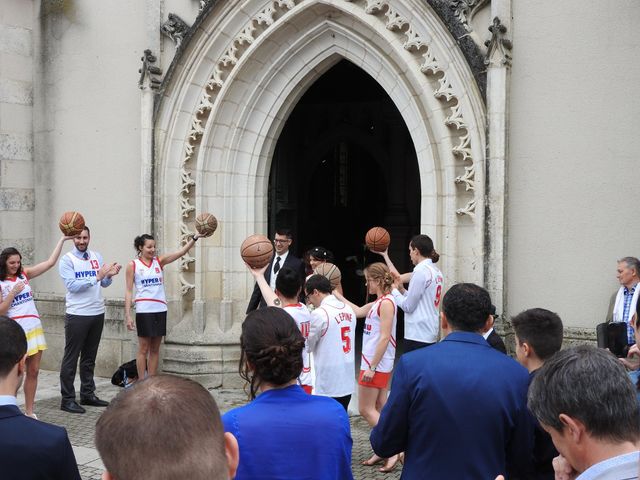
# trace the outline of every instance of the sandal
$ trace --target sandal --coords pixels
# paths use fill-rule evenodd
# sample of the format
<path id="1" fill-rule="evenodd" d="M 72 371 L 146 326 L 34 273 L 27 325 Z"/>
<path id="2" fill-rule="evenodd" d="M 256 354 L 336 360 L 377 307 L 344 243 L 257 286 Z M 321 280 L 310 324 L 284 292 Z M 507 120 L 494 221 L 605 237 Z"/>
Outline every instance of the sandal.
<path id="1" fill-rule="evenodd" d="M 394 455 L 394 456 L 388 458 L 383 467 L 379 468 L 380 473 L 389 473 L 394 471 L 398 463 L 399 459 L 398 455 Z"/>
<path id="2" fill-rule="evenodd" d="M 384 458 L 380 457 L 374 453 L 368 460 L 361 461 L 361 465 L 366 466 L 374 466 L 377 464 L 384 462 L 385 460 Z"/>

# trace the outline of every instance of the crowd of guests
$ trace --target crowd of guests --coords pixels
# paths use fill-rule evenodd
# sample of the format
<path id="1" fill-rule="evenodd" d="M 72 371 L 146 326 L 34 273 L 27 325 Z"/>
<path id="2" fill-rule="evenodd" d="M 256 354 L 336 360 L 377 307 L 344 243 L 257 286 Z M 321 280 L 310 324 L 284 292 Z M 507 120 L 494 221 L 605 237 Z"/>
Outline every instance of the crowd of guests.
<path id="1" fill-rule="evenodd" d="M 211 394 L 195 382 L 171 376 L 150 375 L 116 397 L 96 424 L 96 444 L 105 465 L 107 479 L 165 478 L 222 479 L 287 478 L 352 479 L 352 445 L 348 409 L 357 384 L 359 412 L 371 427 L 371 456 L 362 463 L 389 473 L 402 462 L 402 479 L 636 479 L 640 470 L 640 412 L 638 401 L 638 330 L 640 315 L 637 288 L 640 263 L 630 257 L 621 260 L 618 271 L 621 289 L 612 305 L 612 321 L 630 324 L 628 358 L 619 359 L 606 350 L 584 345 L 562 349 L 563 325 L 559 315 L 542 308 L 528 309 L 511 318 L 515 339 L 515 360 L 505 353 L 504 345 L 493 329 L 496 310 L 486 289 L 471 283 L 454 284 L 444 293 L 444 277 L 435 265 L 439 257 L 430 238 L 420 234 L 411 240 L 408 251 L 415 269 L 406 275 L 398 272 L 386 252 L 380 252 L 384 262 L 371 263 L 363 272 L 371 302 L 361 306 L 352 303 L 325 276 L 304 272 L 303 263 L 290 254 L 291 234 L 278 230 L 273 262 L 259 270 L 248 267 L 257 285 L 241 331 L 239 373 L 247 384 L 249 403 L 220 415 Z M 80 478 L 65 430 L 28 418 L 17 409 L 15 396 L 28 369 L 27 336 L 14 320 L 0 317 L 0 437 L 18 443 L 29 465 L 19 463 L 23 457 L 12 455 L 14 448 L 0 448 L 0 463 L 18 478 Z M 395 366 L 397 309 L 405 311 L 404 352 Z M 354 354 L 356 318 L 364 318 L 360 373 L 356 375 Z M 156 251 L 143 238 L 140 247 L 142 265 L 153 266 Z M 327 261 L 327 251 L 318 246 L 315 261 Z M 182 252 L 176 252 L 164 262 L 176 260 Z"/>

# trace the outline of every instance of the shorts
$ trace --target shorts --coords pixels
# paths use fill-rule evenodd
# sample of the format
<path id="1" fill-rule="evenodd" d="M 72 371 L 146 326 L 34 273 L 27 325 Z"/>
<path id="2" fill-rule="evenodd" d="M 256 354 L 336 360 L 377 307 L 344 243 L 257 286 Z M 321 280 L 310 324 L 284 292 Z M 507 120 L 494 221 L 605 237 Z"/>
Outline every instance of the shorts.
<path id="1" fill-rule="evenodd" d="M 136 319 L 137 337 L 161 337 L 166 335 L 166 325 L 167 311 L 162 312 L 144 313 L 136 313 Z"/>
<path id="2" fill-rule="evenodd" d="M 358 384 L 364 387 L 383 389 L 387 387 L 389 383 L 391 376 L 391 372 L 375 372 L 372 381 L 368 382 L 363 381 L 362 377 L 365 370 L 361 370 L 359 375 Z"/>

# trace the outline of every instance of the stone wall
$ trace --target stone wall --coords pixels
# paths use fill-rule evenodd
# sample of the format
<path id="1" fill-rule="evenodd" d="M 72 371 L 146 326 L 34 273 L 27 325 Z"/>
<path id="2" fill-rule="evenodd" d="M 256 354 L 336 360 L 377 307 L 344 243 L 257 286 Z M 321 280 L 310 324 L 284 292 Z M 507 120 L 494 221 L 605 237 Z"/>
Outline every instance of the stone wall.
<path id="1" fill-rule="evenodd" d="M 137 350 L 137 338 L 134 332 L 127 331 L 124 321 L 124 301 L 111 299 L 106 301 L 105 322 L 96 362 L 95 374 L 99 376 L 110 377 L 121 364 L 134 358 Z M 47 294 L 36 294 L 36 303 L 43 325 L 48 346 L 42 357 L 41 368 L 48 370 L 59 371 L 64 351 L 64 322 L 65 308 L 64 297 Z"/>
<path id="2" fill-rule="evenodd" d="M 0 247 L 14 246 L 20 250 L 26 264 L 32 262 L 34 247 L 34 214 L 35 204 L 33 182 L 33 146 L 32 134 L 33 112 L 33 4 L 31 0 L 3 0 L 0 10 L 0 212 Z"/>

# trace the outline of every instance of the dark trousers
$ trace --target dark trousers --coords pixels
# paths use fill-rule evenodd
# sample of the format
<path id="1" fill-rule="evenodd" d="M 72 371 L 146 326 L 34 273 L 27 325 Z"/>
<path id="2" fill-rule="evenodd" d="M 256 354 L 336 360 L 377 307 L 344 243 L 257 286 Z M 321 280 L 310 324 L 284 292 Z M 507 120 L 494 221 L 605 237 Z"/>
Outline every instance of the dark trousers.
<path id="1" fill-rule="evenodd" d="M 104 323 L 104 314 L 92 316 L 85 316 L 66 314 L 65 319 L 65 349 L 60 371 L 62 401 L 75 400 L 74 382 L 79 356 L 80 358 L 80 373 L 81 387 L 80 394 L 81 398 L 89 397 L 93 395 L 95 391 L 94 375 L 95 361 Z"/>
<path id="2" fill-rule="evenodd" d="M 348 412 L 348 406 L 350 402 L 351 396 L 352 395 L 345 395 L 347 396 L 337 397 L 330 397 L 332 398 L 342 405 L 344 409 Z"/>
<path id="3" fill-rule="evenodd" d="M 404 339 L 403 342 L 403 353 L 407 353 L 411 351 L 426 347 L 433 345 L 435 344 L 433 343 L 429 343 L 412 340 L 408 339 Z"/>

